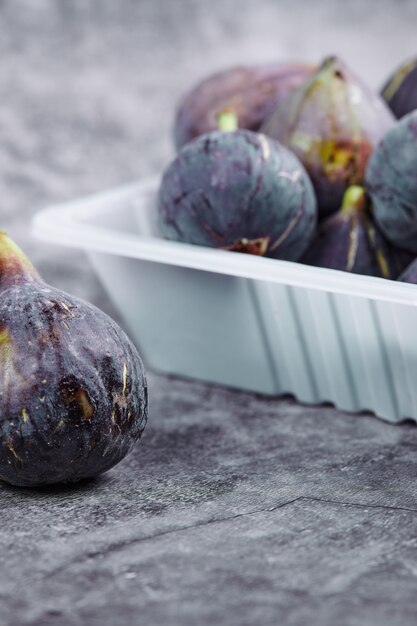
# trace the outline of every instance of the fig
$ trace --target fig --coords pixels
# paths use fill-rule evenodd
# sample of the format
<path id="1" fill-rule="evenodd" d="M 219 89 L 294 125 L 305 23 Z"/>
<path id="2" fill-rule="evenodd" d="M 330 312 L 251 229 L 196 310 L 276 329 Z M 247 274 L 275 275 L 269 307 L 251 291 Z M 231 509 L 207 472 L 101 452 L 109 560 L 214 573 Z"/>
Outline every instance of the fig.
<path id="1" fill-rule="evenodd" d="M 400 118 L 417 108 L 417 59 L 412 59 L 401 65 L 393 74 L 381 90 L 381 94 L 396 118 Z"/>
<path id="2" fill-rule="evenodd" d="M 123 331 L 104 313 L 92 305 L 47 285 L 21 250 L 4 232 L 0 234 L 0 479 L 15 486 L 39 486 L 55 483 L 76 481 L 99 474 L 111 468 L 123 458 L 141 436 L 147 420 L 147 386 L 142 362 L 136 350 Z"/>
<path id="3" fill-rule="evenodd" d="M 257 131 L 265 119 L 270 115 L 281 100 L 315 71 L 313 66 L 293 63 L 287 64 L 281 63 L 265 65 L 233 67 L 210 76 L 201 82 L 183 97 L 177 109 L 174 127 L 174 139 L 177 149 L 194 138 L 209 131 L 217 129 L 217 116 L 221 111 L 228 110 L 237 115 L 239 128 Z"/>
<path id="4" fill-rule="evenodd" d="M 240 129 L 233 132 L 214 131 L 204 134 L 182 147 L 177 156 L 164 173 L 160 187 L 158 201 L 159 226 L 161 234 L 166 238 L 189 243 L 290 260 L 298 259 L 310 243 L 316 229 L 316 203 L 311 182 L 295 155 L 277 142 L 255 132 Z"/>
<path id="5" fill-rule="evenodd" d="M 413 284 L 417 284 L 417 259 L 415 258 L 406 268 L 401 274 L 398 279 L 400 281 Z"/>
<path id="6" fill-rule="evenodd" d="M 397 122 L 393 128 L 386 134 L 371 156 L 366 171 L 365 182 L 367 190 L 372 199 L 374 216 L 376 222 L 386 237 L 396 246 L 417 254 L 417 110 L 410 113 Z"/>
<path id="7" fill-rule="evenodd" d="M 369 202 L 364 188 L 360 186 L 351 186 L 345 192 L 342 205 L 339 211 L 327 217 L 320 223 L 317 236 L 301 260 L 305 264 L 335 269 L 360 274 L 395 279 L 404 268 L 411 260 L 410 254 L 403 251 L 397 251 L 387 242 L 374 223 L 370 211 Z"/>
<path id="8" fill-rule="evenodd" d="M 315 74 L 287 96 L 261 128 L 262 132 L 280 141 L 297 155 L 305 167 L 312 180 L 317 199 L 319 218 L 324 217 L 336 211 L 340 207 L 345 190 L 352 184 L 363 185 L 365 166 L 374 147 L 387 130 L 393 126 L 395 120 L 382 98 L 371 91 L 355 77 L 342 61 L 335 57 L 327 57 Z"/>

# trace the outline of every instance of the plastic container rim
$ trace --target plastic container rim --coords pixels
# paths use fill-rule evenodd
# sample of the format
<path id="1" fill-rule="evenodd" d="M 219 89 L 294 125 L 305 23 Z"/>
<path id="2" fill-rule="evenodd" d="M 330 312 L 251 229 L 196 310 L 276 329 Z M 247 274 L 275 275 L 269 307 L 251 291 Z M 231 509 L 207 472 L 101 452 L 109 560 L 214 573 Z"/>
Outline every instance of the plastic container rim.
<path id="1" fill-rule="evenodd" d="M 309 266 L 294 262 L 254 256 L 166 240 L 162 238 L 129 233 L 103 226 L 87 223 L 89 219 L 100 213 L 114 209 L 114 204 L 134 199 L 144 201 L 157 192 L 160 177 L 147 179 L 51 206 L 41 210 L 32 219 L 32 233 L 41 241 L 73 248 L 80 248 L 88 252 L 98 252 L 209 272 L 348 295 L 415 306 L 417 302 L 417 286 L 381 278 L 351 274 L 336 270 Z"/>

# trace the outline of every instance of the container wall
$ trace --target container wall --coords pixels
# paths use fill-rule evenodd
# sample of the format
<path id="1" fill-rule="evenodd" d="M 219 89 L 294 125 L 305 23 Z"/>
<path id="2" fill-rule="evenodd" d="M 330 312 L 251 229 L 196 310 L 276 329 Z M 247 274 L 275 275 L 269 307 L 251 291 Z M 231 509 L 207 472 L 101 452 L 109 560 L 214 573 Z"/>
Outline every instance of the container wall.
<path id="1" fill-rule="evenodd" d="M 148 366 L 155 370 L 272 395 L 291 393 L 305 403 L 331 402 L 341 409 L 352 411 L 370 410 L 388 421 L 396 422 L 406 418 L 417 420 L 417 315 L 416 306 L 377 301 L 364 298 L 246 279 L 115 256 L 93 253 L 91 259 L 101 279 L 122 315 Z"/>

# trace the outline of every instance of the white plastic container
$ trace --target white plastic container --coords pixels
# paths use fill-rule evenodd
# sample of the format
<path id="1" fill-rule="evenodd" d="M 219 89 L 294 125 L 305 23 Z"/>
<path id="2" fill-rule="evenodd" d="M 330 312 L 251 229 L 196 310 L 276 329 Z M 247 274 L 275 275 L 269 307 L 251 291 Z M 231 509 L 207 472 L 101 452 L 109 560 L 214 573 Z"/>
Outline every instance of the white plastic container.
<path id="1" fill-rule="evenodd" d="M 407 418 L 417 421 L 417 286 L 375 278 L 359 276 L 287 262 L 166 241 L 157 237 L 155 197 L 159 180 L 150 180 L 43 210 L 33 220 L 34 235 L 43 240 L 86 250 L 101 280 L 124 319 L 148 367 L 160 372 L 179 375 L 271 395 L 290 393 L 304 403 L 332 402 L 340 409 L 356 412 L 368 409 L 388 421 L 397 422 Z"/>

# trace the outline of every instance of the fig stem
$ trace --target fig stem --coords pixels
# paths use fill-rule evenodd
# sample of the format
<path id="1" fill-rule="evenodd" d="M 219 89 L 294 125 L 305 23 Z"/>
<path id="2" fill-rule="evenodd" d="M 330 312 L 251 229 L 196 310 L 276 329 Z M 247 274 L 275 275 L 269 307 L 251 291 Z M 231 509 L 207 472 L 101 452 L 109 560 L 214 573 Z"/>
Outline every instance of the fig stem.
<path id="1" fill-rule="evenodd" d="M 219 112 L 216 118 L 217 119 L 218 129 L 223 132 L 232 132 L 238 130 L 238 117 L 233 111 L 227 110 Z"/>
<path id="2" fill-rule="evenodd" d="M 0 231 L 0 291 L 18 284 L 28 282 L 41 282 L 41 278 L 34 266 L 23 252 L 4 231 Z"/>
<path id="3" fill-rule="evenodd" d="M 326 56 L 322 62 L 320 69 L 325 69 L 332 68 L 337 65 L 339 61 L 338 57 L 334 54 L 329 54 L 331 55 Z"/>
<path id="4" fill-rule="evenodd" d="M 363 211 L 367 208 L 368 204 L 366 192 L 364 188 L 358 185 L 353 185 L 348 187 L 344 194 L 341 209 L 342 214 L 348 214 L 355 211 Z"/>

